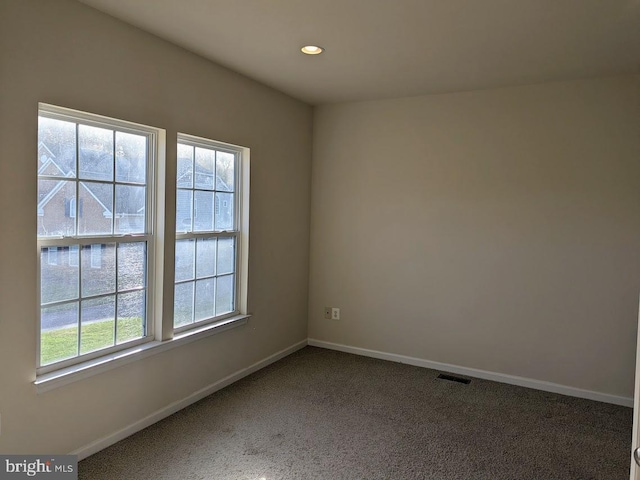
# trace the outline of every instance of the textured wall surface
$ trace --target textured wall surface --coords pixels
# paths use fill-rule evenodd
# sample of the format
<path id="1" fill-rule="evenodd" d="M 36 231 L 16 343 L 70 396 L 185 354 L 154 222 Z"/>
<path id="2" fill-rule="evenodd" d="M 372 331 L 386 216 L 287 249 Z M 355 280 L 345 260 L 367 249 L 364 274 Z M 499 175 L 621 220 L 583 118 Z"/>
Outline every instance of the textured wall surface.
<path id="1" fill-rule="evenodd" d="M 314 120 L 314 134 L 309 332 L 310 338 L 545 381 L 615 395 L 632 397 L 640 273 L 640 79 L 636 76 L 616 77 L 463 93 L 324 106 L 317 109 Z M 341 307 L 341 321 L 323 320 L 323 306 Z"/>
<path id="2" fill-rule="evenodd" d="M 77 2 L 62 0 L 3 0 L 0 4 L 0 222 L 3 233 L 0 237 L 0 408 L 2 418 L 1 453 L 67 453 L 107 435 L 307 337 L 310 176 L 312 120 L 312 108 Z M 167 208 L 174 208 L 176 133 L 181 132 L 245 146 L 251 149 L 250 273 L 248 307 L 253 316 L 246 325 L 40 395 L 35 392 L 37 281 L 36 217 L 37 117 L 39 101 L 167 129 Z M 173 288 L 169 275 L 167 292 Z"/>

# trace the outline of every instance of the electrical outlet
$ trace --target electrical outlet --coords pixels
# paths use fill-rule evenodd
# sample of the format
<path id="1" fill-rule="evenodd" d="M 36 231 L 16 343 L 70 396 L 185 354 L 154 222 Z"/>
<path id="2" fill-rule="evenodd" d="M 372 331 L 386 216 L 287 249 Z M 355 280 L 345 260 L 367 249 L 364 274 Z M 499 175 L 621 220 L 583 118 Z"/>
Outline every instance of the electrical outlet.
<path id="1" fill-rule="evenodd" d="M 332 317 L 332 308 L 330 307 L 324 307 L 324 319 L 331 319 Z"/>
<path id="2" fill-rule="evenodd" d="M 338 308 L 332 308 L 331 311 L 331 319 L 335 320 L 339 320 L 340 318 L 340 309 Z"/>

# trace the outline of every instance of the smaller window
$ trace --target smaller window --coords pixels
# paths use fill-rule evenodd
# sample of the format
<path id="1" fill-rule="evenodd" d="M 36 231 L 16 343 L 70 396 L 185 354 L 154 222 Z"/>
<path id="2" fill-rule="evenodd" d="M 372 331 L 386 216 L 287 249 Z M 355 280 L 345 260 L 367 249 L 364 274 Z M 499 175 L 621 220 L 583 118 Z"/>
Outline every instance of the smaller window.
<path id="1" fill-rule="evenodd" d="M 69 266 L 78 267 L 79 265 L 79 248 L 77 245 L 73 245 L 69 247 Z"/>
<path id="2" fill-rule="evenodd" d="M 98 269 L 102 267 L 102 244 L 91 244 L 91 268 L 95 268 Z"/>
<path id="3" fill-rule="evenodd" d="M 244 178 L 242 173 L 243 155 L 248 155 L 248 151 L 244 148 L 186 135 L 178 135 L 177 164 L 175 279 L 174 302 L 174 329 L 178 332 L 209 322 L 216 322 L 245 311 L 246 271 L 241 259 L 242 251 L 246 256 L 246 227 L 243 223 L 243 208 L 248 207 Z"/>
<path id="4" fill-rule="evenodd" d="M 58 265 L 58 248 L 56 247 L 51 247 L 49 248 L 48 249 L 48 264 L 51 265 Z"/>

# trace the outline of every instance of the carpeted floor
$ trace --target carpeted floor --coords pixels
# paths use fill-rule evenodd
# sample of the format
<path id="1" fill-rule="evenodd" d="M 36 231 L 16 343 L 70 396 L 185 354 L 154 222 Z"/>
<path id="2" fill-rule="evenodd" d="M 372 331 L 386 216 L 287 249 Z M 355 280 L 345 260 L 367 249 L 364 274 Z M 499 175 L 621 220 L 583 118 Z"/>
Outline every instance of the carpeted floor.
<path id="1" fill-rule="evenodd" d="M 437 379 L 436 371 L 311 347 L 306 348 L 222 390 L 160 422 L 79 463 L 79 478 L 94 480 L 145 480 L 176 479 L 253 480 L 320 479 L 335 480 L 422 479 L 445 480 L 623 480 L 628 478 L 633 409 L 475 379 L 468 385 Z"/>

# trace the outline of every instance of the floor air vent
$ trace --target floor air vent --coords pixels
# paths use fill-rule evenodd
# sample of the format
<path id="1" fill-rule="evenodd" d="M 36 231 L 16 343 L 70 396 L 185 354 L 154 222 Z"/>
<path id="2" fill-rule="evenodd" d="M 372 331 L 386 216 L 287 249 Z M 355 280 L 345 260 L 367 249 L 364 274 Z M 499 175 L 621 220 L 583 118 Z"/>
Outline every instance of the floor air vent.
<path id="1" fill-rule="evenodd" d="M 440 379 L 456 382 L 464 384 L 469 384 L 472 380 L 447 374 L 439 374 L 437 378 Z"/>

